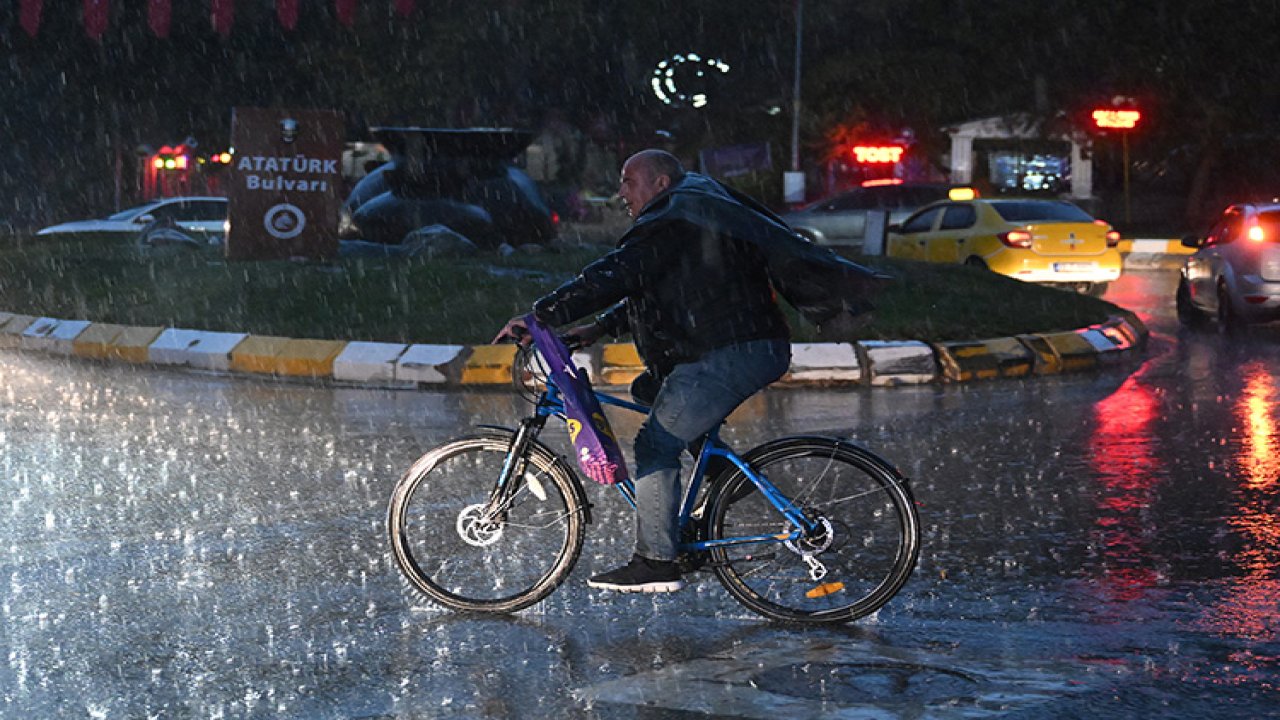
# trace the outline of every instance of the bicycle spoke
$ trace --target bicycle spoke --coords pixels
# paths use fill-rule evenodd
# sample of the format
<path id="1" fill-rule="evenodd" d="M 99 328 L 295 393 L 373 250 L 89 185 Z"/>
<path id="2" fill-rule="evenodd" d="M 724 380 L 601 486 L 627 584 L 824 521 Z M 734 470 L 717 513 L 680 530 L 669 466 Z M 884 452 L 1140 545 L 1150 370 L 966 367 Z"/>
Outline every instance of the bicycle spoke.
<path id="1" fill-rule="evenodd" d="M 823 502 L 806 505 L 806 507 L 819 508 L 830 507 L 839 504 L 878 494 L 888 495 L 889 489 L 885 487 L 878 487 L 865 490 L 865 491 L 844 497 L 827 500 Z"/>

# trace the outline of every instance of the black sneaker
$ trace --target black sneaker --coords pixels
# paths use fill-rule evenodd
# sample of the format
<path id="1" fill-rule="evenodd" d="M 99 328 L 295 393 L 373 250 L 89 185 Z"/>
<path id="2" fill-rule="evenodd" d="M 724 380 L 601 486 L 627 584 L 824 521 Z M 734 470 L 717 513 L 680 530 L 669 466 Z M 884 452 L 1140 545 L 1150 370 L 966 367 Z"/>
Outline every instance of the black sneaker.
<path id="1" fill-rule="evenodd" d="M 590 587 L 626 592 L 641 592 L 650 593 L 679 591 L 684 585 L 677 562 L 652 560 L 636 554 L 625 567 L 591 577 L 587 582 Z"/>

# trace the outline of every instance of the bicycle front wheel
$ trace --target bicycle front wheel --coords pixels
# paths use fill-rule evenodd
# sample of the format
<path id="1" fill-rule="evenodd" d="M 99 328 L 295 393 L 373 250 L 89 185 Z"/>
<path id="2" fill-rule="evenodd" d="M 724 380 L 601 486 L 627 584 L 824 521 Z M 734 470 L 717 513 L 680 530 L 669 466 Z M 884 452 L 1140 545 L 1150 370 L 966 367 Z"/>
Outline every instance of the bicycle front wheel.
<path id="1" fill-rule="evenodd" d="M 764 477 L 812 523 L 814 530 L 797 539 L 783 542 L 775 539 L 718 547 L 711 551 L 712 565 L 721 583 L 743 606 L 775 620 L 820 623 L 843 623 L 871 614 L 888 602 L 905 584 L 917 561 L 919 550 L 919 519 L 905 479 L 891 465 L 856 445 L 825 437 L 792 437 L 759 446 L 744 458 L 753 469 Z M 789 535 L 796 529 L 745 475 L 737 471 L 717 486 L 711 507 L 711 540 Z"/>
<path id="2" fill-rule="evenodd" d="M 568 576 L 582 548 L 586 505 L 580 485 L 548 449 L 534 441 L 529 445 L 511 491 L 494 502 L 495 487 L 509 453 L 513 434 L 506 431 L 496 431 L 453 440 L 424 454 L 408 471 L 394 489 L 388 515 L 388 528 L 395 563 L 412 585 L 430 599 L 453 609 L 493 612 L 514 612 L 544 599 Z"/>

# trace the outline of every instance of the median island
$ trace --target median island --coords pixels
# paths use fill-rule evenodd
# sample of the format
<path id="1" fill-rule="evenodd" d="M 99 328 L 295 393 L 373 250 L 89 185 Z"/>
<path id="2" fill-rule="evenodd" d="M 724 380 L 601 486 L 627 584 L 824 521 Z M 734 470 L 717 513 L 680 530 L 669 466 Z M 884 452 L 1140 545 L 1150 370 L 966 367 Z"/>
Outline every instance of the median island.
<path id="1" fill-rule="evenodd" d="M 304 338 L 472 345 L 487 343 L 509 317 L 528 310 L 532 301 L 571 277 L 582 266 L 611 249 L 608 245 L 557 243 L 458 257 L 353 257 L 324 262 L 227 262 L 217 246 L 150 251 L 130 241 L 87 237 L 37 238 L 21 235 L 0 239 L 0 311 L 137 326 L 159 326 Z M 1125 311 L 1098 298 L 1029 284 L 975 268 L 856 256 L 852 259 L 889 273 L 896 278 L 877 298 L 873 319 L 847 340 L 919 340 L 932 343 L 1071 330 L 1105 321 Z M 790 316 L 796 342 L 818 342 L 815 330 L 792 312 Z"/>

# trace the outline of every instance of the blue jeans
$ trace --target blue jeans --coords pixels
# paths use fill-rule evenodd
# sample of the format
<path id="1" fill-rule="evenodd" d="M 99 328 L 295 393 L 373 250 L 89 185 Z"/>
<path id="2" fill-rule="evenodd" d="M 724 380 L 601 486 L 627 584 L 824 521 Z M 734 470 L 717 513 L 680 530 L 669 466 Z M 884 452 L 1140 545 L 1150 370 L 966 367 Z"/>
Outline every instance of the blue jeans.
<path id="1" fill-rule="evenodd" d="M 790 343 L 783 340 L 758 340 L 725 347 L 706 353 L 696 361 L 679 365 L 664 379 L 635 440 L 636 484 L 636 553 L 652 560 L 673 560 L 677 558 L 679 540 L 677 522 L 682 487 L 680 478 L 681 454 L 690 444 L 710 431 L 746 399 L 786 373 L 790 362 Z"/>

